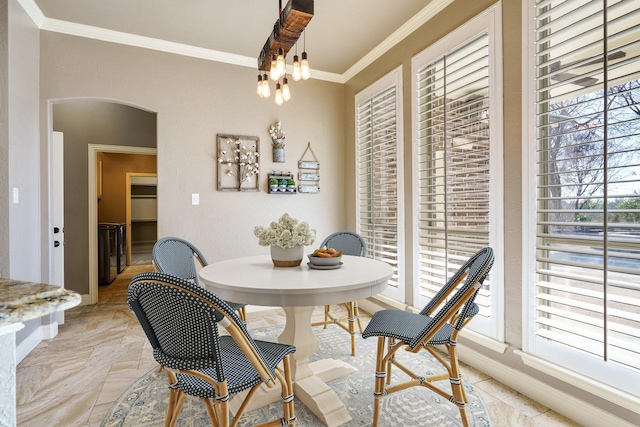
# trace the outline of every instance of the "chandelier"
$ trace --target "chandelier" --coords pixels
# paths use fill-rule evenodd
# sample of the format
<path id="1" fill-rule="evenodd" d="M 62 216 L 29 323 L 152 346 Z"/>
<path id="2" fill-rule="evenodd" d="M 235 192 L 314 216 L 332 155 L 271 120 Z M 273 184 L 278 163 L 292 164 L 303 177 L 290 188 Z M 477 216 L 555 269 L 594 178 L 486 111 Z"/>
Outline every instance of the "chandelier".
<path id="1" fill-rule="evenodd" d="M 286 56 L 295 44 L 296 48 L 292 66 L 292 77 L 294 81 L 307 80 L 310 76 L 310 71 L 306 49 L 306 32 L 303 41 L 303 51 L 300 60 L 297 54 L 297 42 L 313 16 L 314 0 L 289 0 L 283 11 L 281 0 L 279 0 L 279 17 L 274 26 L 258 57 L 258 77 L 257 94 L 263 98 L 268 98 L 272 94 L 269 85 L 269 78 L 275 82 L 275 103 L 281 105 L 290 99 L 291 94 L 287 77 Z"/>

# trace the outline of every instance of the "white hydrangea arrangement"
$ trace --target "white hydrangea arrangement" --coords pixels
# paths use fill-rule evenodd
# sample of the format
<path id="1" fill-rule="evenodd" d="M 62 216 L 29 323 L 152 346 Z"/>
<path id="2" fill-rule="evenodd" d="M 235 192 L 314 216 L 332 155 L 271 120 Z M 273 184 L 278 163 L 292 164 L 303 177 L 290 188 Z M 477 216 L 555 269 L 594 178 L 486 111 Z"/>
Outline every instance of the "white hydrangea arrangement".
<path id="1" fill-rule="evenodd" d="M 264 246 L 269 246 L 273 245 L 285 248 L 290 248 L 299 245 L 305 246 L 310 245 L 315 241 L 316 235 L 316 230 L 311 228 L 307 222 L 301 222 L 291 217 L 288 213 L 284 213 L 277 222 L 273 221 L 269 227 L 257 226 L 254 229 L 254 234 L 259 240 L 259 245 Z"/>

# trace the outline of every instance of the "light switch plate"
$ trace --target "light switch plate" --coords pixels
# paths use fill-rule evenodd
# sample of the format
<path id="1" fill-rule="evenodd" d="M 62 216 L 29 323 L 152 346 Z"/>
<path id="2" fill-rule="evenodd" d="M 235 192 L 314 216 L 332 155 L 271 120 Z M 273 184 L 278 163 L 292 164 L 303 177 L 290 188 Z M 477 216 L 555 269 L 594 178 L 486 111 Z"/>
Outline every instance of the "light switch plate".
<path id="1" fill-rule="evenodd" d="M 16 187 L 14 187 L 13 190 L 13 202 L 14 204 L 18 204 L 19 202 L 19 189 Z"/>
<path id="2" fill-rule="evenodd" d="M 192 193 L 192 205 L 199 205 L 199 194 L 197 193 Z"/>

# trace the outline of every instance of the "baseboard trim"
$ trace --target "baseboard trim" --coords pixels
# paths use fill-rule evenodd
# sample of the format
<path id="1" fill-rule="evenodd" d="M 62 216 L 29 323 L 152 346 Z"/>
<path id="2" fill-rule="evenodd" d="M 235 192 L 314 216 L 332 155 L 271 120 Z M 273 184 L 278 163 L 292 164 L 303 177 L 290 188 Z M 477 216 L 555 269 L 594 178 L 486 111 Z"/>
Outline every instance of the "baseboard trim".
<path id="1" fill-rule="evenodd" d="M 41 327 L 36 327 L 32 332 L 21 340 L 20 343 L 16 342 L 16 365 L 20 363 L 30 352 L 34 350 L 37 345 L 43 340 L 43 335 Z"/>
<path id="2" fill-rule="evenodd" d="M 526 365 L 573 385 L 589 393 L 607 400 L 639 414 L 640 414 L 640 402 L 634 394 L 608 385 L 580 374 L 576 372 L 527 353 L 519 350 L 515 350 L 514 354 L 518 355 Z"/>
<path id="3" fill-rule="evenodd" d="M 488 375 L 503 384 L 521 393 L 555 411 L 585 426 L 598 427 L 602 426 L 633 427 L 637 426 L 569 394 L 561 391 L 537 379 L 518 370 L 505 365 L 468 347 L 458 346 L 458 355 L 460 360 Z"/>
<path id="4" fill-rule="evenodd" d="M 58 325 L 57 320 L 53 322 L 48 324 L 44 324 L 41 326 L 42 332 L 42 338 L 46 340 L 47 339 L 52 339 L 56 337 L 58 333 Z"/>

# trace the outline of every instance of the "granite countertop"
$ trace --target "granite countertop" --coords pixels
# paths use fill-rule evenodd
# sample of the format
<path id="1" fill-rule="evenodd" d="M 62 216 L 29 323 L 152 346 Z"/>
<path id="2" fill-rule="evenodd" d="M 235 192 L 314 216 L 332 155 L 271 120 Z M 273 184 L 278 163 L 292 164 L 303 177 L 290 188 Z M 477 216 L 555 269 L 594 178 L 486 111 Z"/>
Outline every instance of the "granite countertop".
<path id="1" fill-rule="evenodd" d="M 0 327 L 2 327 L 16 323 L 29 320 L 59 311 L 68 309 L 78 305 L 81 301 L 81 297 L 78 293 L 56 286 L 40 283 L 0 278 Z"/>

